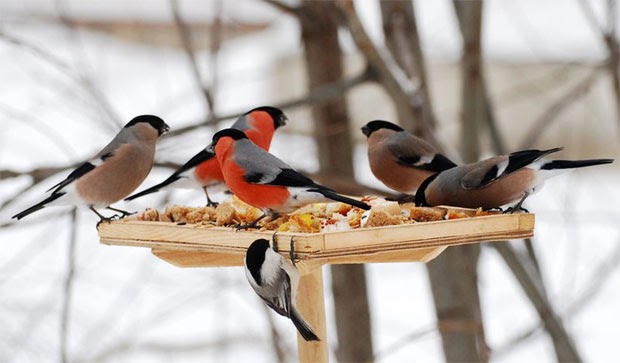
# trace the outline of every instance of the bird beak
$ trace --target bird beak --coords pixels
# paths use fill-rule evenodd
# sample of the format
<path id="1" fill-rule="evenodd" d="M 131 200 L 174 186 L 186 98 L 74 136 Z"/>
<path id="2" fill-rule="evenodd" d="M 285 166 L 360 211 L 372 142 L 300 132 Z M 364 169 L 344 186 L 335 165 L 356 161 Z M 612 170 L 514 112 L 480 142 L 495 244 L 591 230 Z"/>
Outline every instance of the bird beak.
<path id="1" fill-rule="evenodd" d="M 370 128 L 367 126 L 363 126 L 361 129 L 362 133 L 366 136 L 369 137 L 370 133 Z"/>
<path id="2" fill-rule="evenodd" d="M 162 128 L 160 130 L 159 135 L 161 136 L 169 132 L 170 131 L 170 127 L 166 124 L 164 124 Z"/>
<path id="3" fill-rule="evenodd" d="M 208 145 L 205 150 L 209 153 L 213 154 L 214 156 L 215 154 L 215 145 L 212 143 Z"/>
<path id="4" fill-rule="evenodd" d="M 286 124 L 288 120 L 288 118 L 284 115 L 282 115 L 279 119 L 279 123 L 278 123 L 279 125 L 277 126 L 282 126 L 286 125 Z"/>

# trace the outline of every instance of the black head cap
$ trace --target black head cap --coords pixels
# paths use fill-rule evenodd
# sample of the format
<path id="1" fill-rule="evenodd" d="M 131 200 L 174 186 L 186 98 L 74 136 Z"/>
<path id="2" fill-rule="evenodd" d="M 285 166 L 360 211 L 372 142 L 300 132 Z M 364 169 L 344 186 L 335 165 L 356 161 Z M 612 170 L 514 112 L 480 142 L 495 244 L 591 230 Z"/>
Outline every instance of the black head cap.
<path id="1" fill-rule="evenodd" d="M 160 136 L 170 130 L 170 127 L 160 118 L 156 116 L 152 115 L 141 115 L 134 118 L 128 123 L 125 126 L 126 129 L 139 123 L 146 123 L 150 124 L 153 128 L 157 130 Z"/>
<path id="2" fill-rule="evenodd" d="M 228 129 L 224 129 L 214 134 L 212 142 L 213 147 L 216 147 L 215 146 L 219 140 L 223 137 L 230 137 L 234 139 L 234 140 L 247 139 L 247 137 L 243 131 L 237 129 L 229 128 Z"/>
<path id="3" fill-rule="evenodd" d="M 254 278 L 258 285 L 262 285 L 262 279 L 260 271 L 263 263 L 265 259 L 266 250 L 270 248 L 269 241 L 265 239 L 257 239 L 250 245 L 246 253 L 246 266 Z"/>
<path id="4" fill-rule="evenodd" d="M 364 135 L 368 137 L 375 131 L 382 129 L 390 129 L 396 131 L 404 131 L 404 129 L 397 125 L 393 123 L 387 121 L 379 120 L 369 121 L 365 126 L 364 125 L 361 129 Z"/>
<path id="5" fill-rule="evenodd" d="M 288 118 L 284 115 L 283 111 L 277 108 L 269 106 L 260 106 L 262 107 L 257 107 L 247 112 L 246 115 L 256 111 L 262 111 L 268 113 L 272 118 L 274 122 L 274 129 L 278 128 L 285 125 L 288 120 Z"/>

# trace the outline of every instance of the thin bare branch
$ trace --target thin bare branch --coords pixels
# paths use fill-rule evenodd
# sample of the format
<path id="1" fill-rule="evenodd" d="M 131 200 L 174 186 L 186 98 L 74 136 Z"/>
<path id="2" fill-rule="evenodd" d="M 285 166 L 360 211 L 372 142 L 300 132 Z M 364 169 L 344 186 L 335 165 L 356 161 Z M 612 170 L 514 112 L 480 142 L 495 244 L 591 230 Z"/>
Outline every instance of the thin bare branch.
<path id="1" fill-rule="evenodd" d="M 617 24 L 616 20 L 617 12 L 617 0 L 608 0 L 606 12 L 607 17 L 605 26 L 600 24 L 603 23 L 598 21 L 590 2 L 586 0 L 579 0 L 578 3 L 582 10 L 584 16 L 594 32 L 601 40 L 607 49 L 608 54 L 606 63 L 608 73 L 611 79 L 612 87 L 614 92 L 613 97 L 617 122 L 620 122 L 620 45 L 616 34 Z"/>
<path id="2" fill-rule="evenodd" d="M 369 64 L 377 74 L 380 82 L 393 99 L 396 104 L 409 105 L 408 118 L 417 121 L 420 126 L 420 132 L 421 136 L 441 149 L 443 149 L 435 136 L 433 131 L 429 126 L 417 120 L 414 111 L 418 98 L 417 96 L 420 83 L 415 84 L 410 80 L 391 55 L 386 49 L 375 46 L 365 30 L 358 16 L 352 0 L 338 0 L 337 3 L 345 23 L 350 32 L 357 47 L 367 60 Z"/>
<path id="3" fill-rule="evenodd" d="M 134 341 L 136 340 L 121 341 L 92 358 L 92 362 L 99 362 L 116 361 L 119 357 L 128 352 L 139 352 L 155 354 L 159 356 L 174 354 L 180 355 L 201 352 L 210 352 L 225 344 L 237 346 L 240 348 L 248 349 L 249 347 L 264 348 L 267 342 L 249 333 L 244 333 L 236 335 L 220 337 L 213 339 L 198 340 L 180 339 L 181 343 L 157 341 Z"/>
<path id="4" fill-rule="evenodd" d="M 436 121 L 428 88 L 425 62 L 421 47 L 420 37 L 417 24 L 413 2 L 406 0 L 380 1 L 383 20 L 383 27 L 387 46 L 400 66 L 413 84 L 419 84 L 416 94 L 413 112 L 417 115 L 417 120 L 426 124 L 429 129 L 435 129 Z M 415 121 L 400 116 L 400 124 L 411 130 L 415 130 L 418 126 Z M 407 115 L 407 110 L 398 110 L 400 114 Z"/>
<path id="5" fill-rule="evenodd" d="M 74 67 L 48 51 L 27 41 L 0 29 L 0 38 L 20 48 L 33 54 L 38 59 L 48 63 L 54 68 L 60 72 L 87 92 L 91 99 L 98 104 L 101 109 L 106 113 L 110 120 L 118 120 L 118 116 L 116 116 L 111 106 L 100 90 L 95 87 L 90 80 L 78 72 Z M 111 130 L 116 130 L 120 124 L 120 120 L 114 123 L 104 123 Z"/>
<path id="6" fill-rule="evenodd" d="M 104 94 L 90 76 L 92 68 L 88 63 L 88 59 L 82 42 L 75 24 L 71 19 L 66 11 L 65 0 L 55 0 L 55 6 L 62 24 L 69 30 L 68 34 L 70 38 L 70 44 L 74 45 L 74 54 L 75 62 L 78 66 L 78 74 L 81 85 L 89 94 L 98 107 L 105 115 L 103 119 L 108 127 L 115 131 L 124 124 Z"/>
<path id="7" fill-rule="evenodd" d="M 69 237 L 69 242 L 67 254 L 67 269 L 63 291 L 63 298 L 61 311 L 60 334 L 60 361 L 63 363 L 68 363 L 69 361 L 68 351 L 69 329 L 71 306 L 71 302 L 73 294 L 73 287 L 75 268 L 75 252 L 77 241 L 77 208 L 74 207 L 71 213 L 71 233 Z"/>
<path id="8" fill-rule="evenodd" d="M 201 91 L 208 109 L 208 113 L 207 120 L 211 120 L 214 115 L 214 105 L 213 96 L 211 90 L 207 87 L 203 83 L 191 38 L 191 30 L 184 21 L 180 13 L 178 2 L 178 0 L 170 0 L 171 7 L 175 23 L 179 32 L 179 35 L 185 52 L 190 62 L 190 68 L 193 74 L 194 80 Z"/>
<path id="9" fill-rule="evenodd" d="M 358 75 L 348 79 L 345 79 L 318 87 L 302 97 L 273 105 L 274 107 L 286 109 L 315 104 L 339 98 L 348 90 L 356 86 L 369 81 L 372 77 L 371 72 L 367 69 Z M 166 137 L 172 137 L 187 133 L 203 127 L 212 125 L 225 120 L 235 118 L 248 111 L 245 110 L 223 115 L 215 115 L 209 120 L 173 130 Z"/>
<path id="10" fill-rule="evenodd" d="M 619 124 L 620 122 L 620 43 L 619 45 L 616 29 L 617 29 L 617 25 L 615 17 L 617 16 L 617 0 L 608 0 L 608 16 L 607 31 L 603 34 L 603 38 L 608 51 L 607 69 L 611 79 L 614 96 L 613 98 L 616 111 L 616 119 Z"/>
<path id="11" fill-rule="evenodd" d="M 605 30 L 600 24 L 590 3 L 588 0 L 578 0 L 577 3 L 581 7 L 583 15 L 590 26 L 594 32 L 598 35 L 604 32 Z"/>
<path id="12" fill-rule="evenodd" d="M 598 265 L 596 269 L 591 273 L 591 277 L 588 282 L 583 285 L 588 288 L 581 292 L 578 298 L 571 302 L 567 309 L 561 313 L 562 319 L 566 320 L 575 316 L 581 312 L 600 292 L 603 285 L 608 282 L 612 274 L 618 269 L 620 260 L 620 248 L 616 248 L 613 254 L 604 261 Z M 504 343 L 499 347 L 493 350 L 495 359 L 517 348 L 522 343 L 526 341 L 544 328 L 544 324 L 541 322 L 526 330 Z"/>
<path id="13" fill-rule="evenodd" d="M 287 4 L 277 0 L 262 0 L 266 3 L 272 6 L 285 13 L 298 17 L 303 16 L 303 12 L 300 6 L 295 6 Z"/>
<path id="14" fill-rule="evenodd" d="M 43 136 L 53 144 L 68 157 L 71 157 L 75 155 L 75 150 L 71 144 L 66 141 L 66 135 L 63 135 L 58 128 L 49 125 L 35 115 L 26 113 L 11 106 L 0 102 L 0 111 L 8 115 L 11 119 L 24 121 L 23 124 L 28 126 L 35 132 Z"/>
<path id="15" fill-rule="evenodd" d="M 596 67 L 579 82 L 574 86 L 561 95 L 553 102 L 549 106 L 535 121 L 521 143 L 519 149 L 528 149 L 533 147 L 541 136 L 545 129 L 550 126 L 553 122 L 559 118 L 563 111 L 588 92 L 600 74 L 600 67 Z"/>
<path id="16" fill-rule="evenodd" d="M 461 154 L 465 162 L 474 162 L 479 160 L 480 150 L 479 136 L 483 127 L 483 123 L 489 110 L 485 105 L 488 105 L 484 84 L 484 74 L 482 63 L 481 36 L 482 28 L 482 9 L 483 5 L 481 1 L 463 2 L 455 0 L 454 4 L 463 42 L 463 47 L 461 61 L 461 107 L 462 111 L 461 142 Z"/>
<path id="17" fill-rule="evenodd" d="M 211 103 L 210 106 L 211 107 L 209 115 L 206 119 L 212 118 L 215 111 L 215 100 L 214 95 L 215 95 L 219 85 L 218 58 L 223 38 L 223 31 L 224 31 L 222 15 L 223 9 L 223 0 L 216 0 L 214 3 L 214 14 L 215 14 L 211 30 L 208 58 L 208 72 L 210 75 L 210 83 L 207 88 Z"/>
<path id="18" fill-rule="evenodd" d="M 435 324 L 434 325 L 419 329 L 408 334 L 400 338 L 386 347 L 382 349 L 375 353 L 373 357 L 372 361 L 377 361 L 382 360 L 395 353 L 399 350 L 406 347 L 407 345 L 415 342 L 421 339 L 438 330 L 438 328 Z"/>
<path id="19" fill-rule="evenodd" d="M 493 243 L 491 247 L 495 248 L 510 268 L 535 308 L 540 318 L 544 323 L 546 329 L 549 333 L 554 342 L 557 357 L 559 361 L 581 362 L 582 360 L 576 347 L 563 325 L 561 320 L 555 313 L 549 302 L 541 292 L 519 260 L 516 254 L 512 248 L 508 243 Z"/>
<path id="20" fill-rule="evenodd" d="M 286 362 L 286 355 L 284 350 L 282 346 L 282 340 L 274 322 L 273 315 L 268 306 L 261 301 L 260 303 L 262 306 L 266 317 L 269 324 L 269 329 L 271 337 L 271 343 L 275 356 L 277 362 L 282 363 Z"/>
<path id="21" fill-rule="evenodd" d="M 593 300 L 601 291 L 604 284 L 608 282 L 611 276 L 620 266 L 620 246 L 608 257 L 595 268 L 590 274 L 589 282 L 584 284 L 586 287 L 585 291 L 581 291 L 579 297 L 573 301 L 570 304 L 563 314 L 566 317 L 572 317 L 578 313 Z M 619 239 L 616 244 L 620 243 Z"/>

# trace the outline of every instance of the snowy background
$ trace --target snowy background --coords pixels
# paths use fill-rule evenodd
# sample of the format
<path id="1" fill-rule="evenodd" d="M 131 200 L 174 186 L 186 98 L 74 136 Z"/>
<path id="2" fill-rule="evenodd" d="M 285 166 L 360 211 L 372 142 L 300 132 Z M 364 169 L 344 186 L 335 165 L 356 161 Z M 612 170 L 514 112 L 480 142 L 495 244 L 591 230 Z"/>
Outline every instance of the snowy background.
<path id="1" fill-rule="evenodd" d="M 169 22 L 172 18 L 169 1 L 2 1 L 0 8 L 0 170 L 27 171 L 40 167 L 69 165 L 89 158 L 111 139 L 121 125 L 137 114 L 152 113 L 163 117 L 173 129 L 194 124 L 208 112 L 189 69 L 187 56 L 179 47 L 151 44 L 88 29 L 67 27 L 57 20 L 60 12 L 73 19 Z M 68 360 L 76 362 L 125 362 L 274 361 L 267 315 L 246 281 L 241 268 L 179 269 L 157 259 L 145 249 L 99 245 L 93 212 L 79 211 L 78 220 L 75 274 L 68 332 Z M 594 362 L 618 360 L 620 285 L 620 175 L 617 164 L 572 172 L 552 180 L 525 204 L 536 216 L 535 246 L 550 299 L 562 316 L 585 360 Z M 24 193 L 31 180 L 25 176 L 0 180 L 0 204 L 18 194 L 23 194 L 0 210 L 0 362 L 31 362 L 56 361 L 59 353 L 59 334 L 71 228 L 69 209 L 49 208 L 15 224 L 9 216 L 41 199 L 45 190 L 66 176 L 66 170 Z M 222 1 L 224 20 L 234 23 L 249 22 L 263 25 L 261 29 L 226 41 L 218 56 L 218 85 L 215 101 L 217 114 L 229 114 L 303 95 L 306 81 L 295 67 L 301 49 L 297 22 L 259 1 Z M 509 2 L 496 0 L 486 3 L 484 31 L 485 59 L 499 66 L 523 64 L 539 67 L 558 62 L 568 64 L 600 61 L 606 52 L 576 3 L 549 0 Z M 367 265 L 374 343 L 378 362 L 444 361 L 426 271 L 422 264 Z M 528 300 L 495 250 L 484 247 L 479 267 L 480 287 L 486 334 L 493 362 L 554 361 L 553 348 Z M 458 106 L 452 97 L 442 102 L 442 90 L 453 84 L 443 72 L 460 55 L 460 39 L 449 1 L 416 1 L 425 54 L 429 57 L 435 103 L 443 116 L 440 137 L 452 141 Z M 595 106 L 609 89 L 599 85 L 590 101 L 571 110 L 566 117 L 582 122 L 543 139 L 538 147 L 565 145 L 569 157 L 618 157 L 618 130 L 604 106 Z M 311 129 L 308 111 L 286 110 L 291 122 L 275 137 L 271 152 L 299 169 L 312 172 L 318 169 L 315 146 L 307 131 Z M 183 163 L 207 143 L 215 129 L 204 129 L 183 136 L 183 143 L 161 139 L 156 159 Z M 119 208 L 162 207 L 165 197 L 177 204 L 202 205 L 202 192 L 181 191 L 138 199 Z M 181 1 L 181 12 L 188 21 L 208 21 L 213 17 L 215 1 Z M 356 130 L 355 166 L 357 179 L 365 184 L 381 188 L 368 169 L 363 136 Z M 377 5 L 357 1 L 366 26 L 376 42 L 382 42 Z M 360 125 L 374 118 L 394 119 L 394 111 L 388 107 L 361 107 L 351 112 L 355 122 Z M 289 361 L 295 361 L 296 337 L 292 324 L 274 314 L 272 318 L 289 348 Z M 325 272 L 329 342 L 335 346 L 329 268 Z M 143 186 L 152 185 L 171 172 L 155 168 Z M 602 0 L 591 3 L 603 20 Z M 524 111 L 506 124 L 518 124 L 516 117 L 534 118 Z M 210 54 L 202 49 L 197 56 L 206 64 Z M 515 343 L 514 339 L 529 331 L 534 334 Z M 350 40 L 342 37 L 350 52 L 354 53 Z M 508 100 L 499 112 L 510 113 Z M 359 67 L 352 53 L 350 67 Z M 232 119 L 218 124 L 218 129 L 232 123 Z M 90 93 L 87 85 L 97 85 Z"/>

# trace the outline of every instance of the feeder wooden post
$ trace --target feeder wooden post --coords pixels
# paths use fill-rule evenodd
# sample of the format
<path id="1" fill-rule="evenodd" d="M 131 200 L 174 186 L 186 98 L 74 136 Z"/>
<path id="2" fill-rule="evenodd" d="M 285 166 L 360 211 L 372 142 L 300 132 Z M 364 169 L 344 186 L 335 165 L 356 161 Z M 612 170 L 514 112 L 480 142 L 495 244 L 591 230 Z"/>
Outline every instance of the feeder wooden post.
<path id="1" fill-rule="evenodd" d="M 326 324 L 324 294 L 322 267 L 319 266 L 309 273 L 304 275 L 301 275 L 297 295 L 297 305 L 300 312 L 304 319 L 313 329 L 321 341 L 315 342 L 306 342 L 299 333 L 297 333 L 299 360 L 301 363 L 324 362 L 328 362 L 328 353 Z"/>

